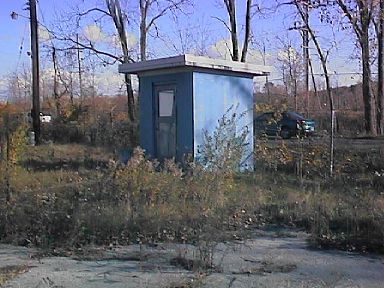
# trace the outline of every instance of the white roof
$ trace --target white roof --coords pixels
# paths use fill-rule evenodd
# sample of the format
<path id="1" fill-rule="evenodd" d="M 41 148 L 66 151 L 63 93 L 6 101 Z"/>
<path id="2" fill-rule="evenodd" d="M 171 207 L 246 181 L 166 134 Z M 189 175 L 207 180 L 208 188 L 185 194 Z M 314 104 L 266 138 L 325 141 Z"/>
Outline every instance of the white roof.
<path id="1" fill-rule="evenodd" d="M 119 65 L 119 73 L 139 74 L 143 72 L 172 68 L 187 67 L 211 69 L 229 72 L 233 72 L 249 74 L 255 76 L 267 76 L 271 71 L 271 67 L 252 64 L 248 63 L 216 59 L 188 54 L 164 58 L 132 63 L 126 63 Z"/>

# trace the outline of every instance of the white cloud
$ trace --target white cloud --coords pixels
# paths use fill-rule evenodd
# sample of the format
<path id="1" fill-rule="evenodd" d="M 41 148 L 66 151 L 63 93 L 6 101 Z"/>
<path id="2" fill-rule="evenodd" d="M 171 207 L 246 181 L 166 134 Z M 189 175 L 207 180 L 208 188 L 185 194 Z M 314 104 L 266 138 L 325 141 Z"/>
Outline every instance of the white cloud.
<path id="1" fill-rule="evenodd" d="M 209 55 L 215 58 L 217 57 L 223 59 L 227 60 L 231 60 L 232 50 L 232 44 L 230 40 L 228 39 L 224 39 L 217 42 L 210 47 L 209 51 Z M 262 53 L 258 50 L 256 49 L 248 48 L 246 60 L 246 62 L 255 64 L 259 65 L 263 65 L 264 62 Z M 265 56 L 267 65 L 269 63 L 273 56 L 269 53 L 267 52 Z M 242 47 L 239 47 L 239 53 L 241 57 L 241 55 Z"/>
<path id="2" fill-rule="evenodd" d="M 128 46 L 131 48 L 132 47 L 136 46 L 138 42 L 137 36 L 135 34 L 131 33 L 127 33 Z"/>
<path id="3" fill-rule="evenodd" d="M 124 79 L 123 75 L 120 74 L 115 71 L 115 73 L 114 74 L 112 70 L 108 70 L 100 74 L 97 74 L 96 77 L 95 82 L 96 80 L 97 85 L 103 94 L 112 94 L 112 96 L 117 89 L 124 83 Z"/>
<path id="4" fill-rule="evenodd" d="M 277 59 L 281 61 L 292 62 L 296 62 L 300 60 L 300 55 L 293 46 L 288 48 L 289 49 L 279 50 L 277 54 Z"/>
<path id="5" fill-rule="evenodd" d="M 94 24 L 90 25 L 89 25 L 84 28 L 84 34 L 87 39 L 93 42 L 103 42 L 106 40 L 106 36 L 104 32 L 102 31 L 100 27 Z"/>
<path id="6" fill-rule="evenodd" d="M 1 78 L 0 79 L 0 103 L 2 102 L 6 102 L 8 99 L 8 92 L 9 94 L 7 87 L 7 81 L 5 79 Z"/>
<path id="7" fill-rule="evenodd" d="M 124 84 L 124 75 L 117 72 L 117 66 L 112 66 L 101 73 L 95 75 L 95 81 L 99 92 L 107 96 L 112 96 L 124 92 L 126 88 Z M 136 77 L 133 77 L 132 81 L 133 89 L 136 90 L 138 89 L 138 82 Z"/>
<path id="8" fill-rule="evenodd" d="M 46 28 L 42 26 L 38 26 L 38 35 L 39 41 L 43 42 L 51 40 L 51 36 L 49 32 Z"/>
<path id="9" fill-rule="evenodd" d="M 211 46 L 209 50 L 210 54 L 214 54 L 211 56 L 215 57 L 218 57 L 223 59 L 230 60 L 231 58 L 232 53 L 231 49 L 232 45 L 229 39 L 222 39 L 224 40 L 220 40 Z"/>
<path id="10" fill-rule="evenodd" d="M 266 52 L 264 56 L 259 50 L 252 49 L 248 49 L 247 58 L 247 62 L 253 63 L 259 65 L 263 65 L 264 63 L 264 59 L 262 58 L 266 57 L 265 58 L 266 65 L 270 65 L 269 64 L 273 58 L 273 55 L 267 52 Z"/>
<path id="11" fill-rule="evenodd" d="M 104 32 L 100 27 L 94 24 L 90 25 L 89 25 L 84 28 L 84 34 L 87 39 L 93 42 L 105 43 L 110 44 L 116 47 L 120 47 L 121 45 L 120 40 L 118 35 L 109 35 Z M 137 36 L 135 34 L 127 32 L 127 36 L 128 46 L 130 48 L 134 47 L 138 42 Z"/>
<path id="12" fill-rule="evenodd" d="M 138 41 L 137 37 L 135 34 L 127 32 L 127 37 L 128 47 L 131 48 L 132 48 L 137 45 Z M 121 45 L 120 40 L 118 35 L 112 35 L 114 36 L 110 36 L 108 39 L 110 43 L 117 47 L 120 47 Z"/>

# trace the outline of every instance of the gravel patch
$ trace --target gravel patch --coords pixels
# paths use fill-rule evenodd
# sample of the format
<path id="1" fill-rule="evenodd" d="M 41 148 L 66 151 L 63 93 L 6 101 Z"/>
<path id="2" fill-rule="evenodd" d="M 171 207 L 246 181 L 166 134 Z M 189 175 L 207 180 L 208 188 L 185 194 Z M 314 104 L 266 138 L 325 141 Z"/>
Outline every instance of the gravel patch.
<path id="1" fill-rule="evenodd" d="M 326 251 L 309 249 L 306 240 L 307 235 L 291 231 L 289 236 L 278 237 L 272 233 L 261 235 L 257 232 L 252 239 L 225 243 L 203 243 L 199 246 L 176 244 L 160 244 L 156 246 L 133 245 L 121 247 L 106 248 L 94 247 L 88 250 L 83 256 L 75 255 L 71 257 L 47 257 L 40 253 L 36 249 L 6 245 L 0 245 L 0 268 L 15 265 L 25 267 L 21 274 L 16 275 L 2 286 L 8 288 L 31 287 L 35 288 L 72 287 L 94 288 L 103 287 L 123 288 L 138 287 L 211 287 L 344 287 L 383 287 L 384 279 L 384 257 L 376 255 L 364 255 L 330 250 Z"/>

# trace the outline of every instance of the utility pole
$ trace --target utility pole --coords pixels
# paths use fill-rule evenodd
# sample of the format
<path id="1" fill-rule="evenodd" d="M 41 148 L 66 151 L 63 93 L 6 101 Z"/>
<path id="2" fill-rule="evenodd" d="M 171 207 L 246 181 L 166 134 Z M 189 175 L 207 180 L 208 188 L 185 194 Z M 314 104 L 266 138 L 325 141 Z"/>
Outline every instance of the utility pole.
<path id="1" fill-rule="evenodd" d="M 270 92 L 269 82 L 268 75 L 266 75 L 266 80 L 265 78 L 266 83 L 265 81 L 267 91 L 268 99 L 269 103 L 273 102 L 271 101 Z M 266 66 L 266 48 L 264 40 L 263 43 L 263 65 Z"/>
<path id="2" fill-rule="evenodd" d="M 36 0 L 29 0 L 30 19 L 31 39 L 31 46 L 32 68 L 32 108 L 31 113 L 33 125 L 33 130 L 35 134 L 35 144 L 38 145 L 40 144 L 40 107 L 39 84 L 39 59 L 38 36 L 38 28 L 36 8 Z"/>
<path id="3" fill-rule="evenodd" d="M 294 24 L 294 27 L 291 27 L 287 30 L 297 30 L 301 31 L 302 41 L 303 54 L 304 64 L 304 68 L 305 80 L 304 78 L 305 85 L 304 90 L 305 88 L 305 107 L 307 119 L 309 116 L 309 69 L 310 65 L 309 48 L 309 33 L 308 29 L 309 25 L 309 10 L 310 0 L 303 0 L 295 5 L 302 5 L 302 21 L 303 21 L 302 25 L 298 26 L 296 21 Z"/>
<path id="4" fill-rule="evenodd" d="M 305 0 L 303 1 L 304 9 L 303 8 L 304 16 L 304 28 L 302 29 L 303 37 L 303 54 L 305 70 L 305 86 L 306 106 L 306 115 L 308 119 L 309 115 L 309 35 L 307 27 L 308 27 L 309 15 L 309 0 Z"/>

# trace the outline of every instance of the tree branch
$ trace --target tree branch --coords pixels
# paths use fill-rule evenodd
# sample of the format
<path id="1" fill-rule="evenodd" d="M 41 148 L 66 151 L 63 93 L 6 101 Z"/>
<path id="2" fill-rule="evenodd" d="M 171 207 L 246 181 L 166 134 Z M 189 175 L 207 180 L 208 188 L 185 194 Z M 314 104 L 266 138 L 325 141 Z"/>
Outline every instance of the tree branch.
<path id="1" fill-rule="evenodd" d="M 80 16 L 81 17 L 86 15 L 92 12 L 100 12 L 108 16 L 112 17 L 111 14 L 104 10 L 96 7 L 97 8 L 93 8 L 86 11 L 78 14 L 78 16 Z"/>
<path id="2" fill-rule="evenodd" d="M 218 17 L 214 16 L 211 17 L 219 21 L 223 24 L 224 24 L 224 25 L 230 33 L 231 31 L 231 29 L 226 22 Z"/>
<path id="3" fill-rule="evenodd" d="M 243 46 L 241 58 L 241 62 L 245 62 L 246 60 L 246 55 L 248 51 L 248 45 L 250 40 L 251 22 L 251 12 L 252 0 L 247 0 L 246 18 L 245 25 L 245 33 Z"/>
<path id="4" fill-rule="evenodd" d="M 147 31 L 149 30 L 152 25 L 153 25 L 155 21 L 163 16 L 170 10 L 174 9 L 178 9 L 180 5 L 186 3 L 186 0 L 181 0 L 176 2 L 170 1 L 171 3 L 172 4 L 168 5 L 162 9 L 159 13 L 150 20 L 146 27 Z"/>
<path id="5" fill-rule="evenodd" d="M 55 39 L 61 41 L 68 41 L 81 47 L 82 48 L 72 47 L 62 48 L 63 50 L 67 49 L 68 50 L 72 49 L 73 50 L 84 49 L 89 50 L 101 55 L 106 56 L 115 60 L 121 63 L 124 63 L 124 57 L 122 56 L 117 56 L 111 53 L 97 49 L 94 45 L 86 45 L 69 37 L 60 38 L 56 36 L 55 35 Z M 129 56 L 129 61 L 132 62 L 136 62 L 130 57 Z"/>
<path id="6" fill-rule="evenodd" d="M 352 18 L 352 13 L 345 4 L 342 0 L 337 0 L 337 2 L 339 6 L 352 25 L 359 39 L 360 39 L 362 34 L 362 30 L 360 28 L 357 23 L 357 19 L 353 17 Z"/>

